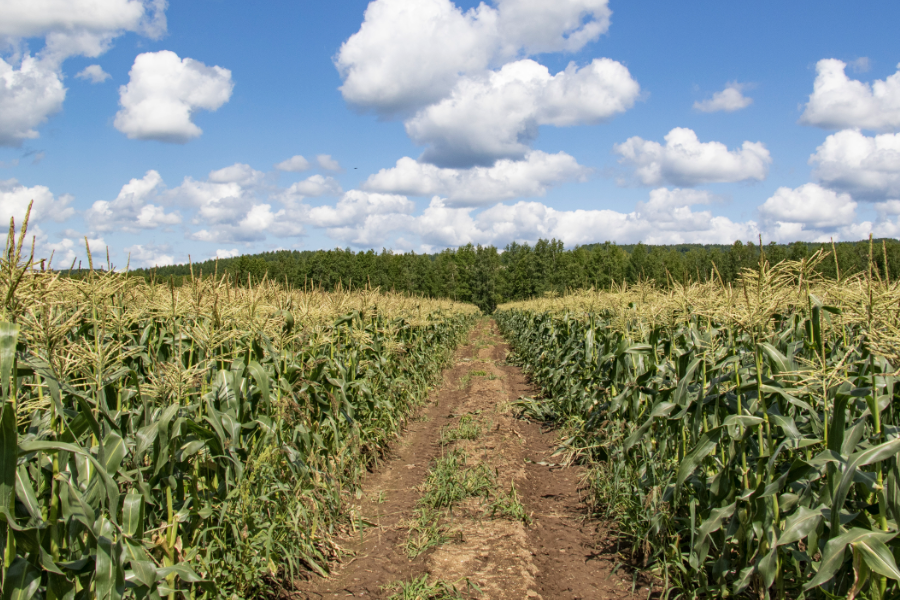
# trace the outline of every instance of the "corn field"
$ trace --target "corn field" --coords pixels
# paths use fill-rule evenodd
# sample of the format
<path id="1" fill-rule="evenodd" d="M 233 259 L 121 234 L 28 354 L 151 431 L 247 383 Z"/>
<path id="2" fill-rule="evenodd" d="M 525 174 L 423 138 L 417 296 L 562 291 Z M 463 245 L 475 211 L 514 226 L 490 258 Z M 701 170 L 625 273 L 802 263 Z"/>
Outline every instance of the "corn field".
<path id="1" fill-rule="evenodd" d="M 270 281 L 244 287 L 227 278 L 200 274 L 183 287 L 148 283 L 123 273 L 96 270 L 76 281 L 42 269 L 23 249 L 24 230 L 17 236 L 11 228 L 0 266 L 0 534 L 4 544 L 2 578 L 3 598 L 239 598 L 287 587 L 310 572 L 324 573 L 339 550 L 333 540 L 340 528 L 352 527 L 345 503 L 360 475 L 378 458 L 415 406 L 419 404 L 478 312 L 473 306 L 368 291 L 296 292 Z"/>
<path id="2" fill-rule="evenodd" d="M 666 291 L 645 283 L 602 291 L 588 291 L 499 306 L 496 319 L 515 349 L 516 358 L 543 389 L 544 399 L 522 399 L 521 405 L 532 417 L 562 422 L 566 438 L 560 452 L 592 465 L 586 488 L 597 514 L 615 521 L 632 562 L 656 575 L 665 597 L 848 598 L 900 598 L 900 538 L 900 416 L 897 409 L 897 369 L 900 362 L 900 286 L 870 260 L 869 271 L 846 278 L 827 280 L 816 277 L 818 261 L 835 259 L 821 252 L 810 259 L 786 261 L 771 268 L 762 255 L 757 268 L 745 270 L 736 282 L 727 285 L 718 279 L 700 284 L 672 285 Z"/>

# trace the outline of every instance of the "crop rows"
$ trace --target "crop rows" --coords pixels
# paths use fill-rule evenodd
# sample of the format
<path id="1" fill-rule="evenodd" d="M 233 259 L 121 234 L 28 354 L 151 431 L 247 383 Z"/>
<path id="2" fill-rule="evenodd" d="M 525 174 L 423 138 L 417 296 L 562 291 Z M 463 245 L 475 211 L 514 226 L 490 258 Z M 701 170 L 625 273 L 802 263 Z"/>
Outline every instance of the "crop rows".
<path id="1" fill-rule="evenodd" d="M 338 550 L 333 535 L 346 524 L 345 502 L 360 474 L 376 460 L 433 383 L 477 312 L 474 307 L 369 291 L 324 293 L 292 291 L 270 281 L 241 286 L 226 278 L 200 274 L 184 287 L 152 283 L 120 273 L 95 271 L 78 281 L 42 271 L 22 251 L 23 237 L 10 234 L 0 268 L 0 538 L 4 543 L 2 580 L 3 598 L 243 597 L 285 586 L 312 570 L 323 573 Z"/>
<path id="2" fill-rule="evenodd" d="M 868 273 L 830 281 L 815 278 L 816 262 L 828 258 L 820 256 L 770 267 L 764 257 L 733 285 L 716 282 L 673 286 L 667 292 L 645 284 L 602 292 L 593 291 L 500 306 L 496 317 L 522 365 L 544 390 L 544 399 L 520 401 L 530 415 L 562 423 L 567 436 L 562 452 L 593 465 L 588 486 L 597 513 L 616 522 L 634 563 L 656 574 L 669 597 L 887 598 L 899 596 L 900 515 L 900 430 L 897 413 L 900 287 L 871 263 Z"/>

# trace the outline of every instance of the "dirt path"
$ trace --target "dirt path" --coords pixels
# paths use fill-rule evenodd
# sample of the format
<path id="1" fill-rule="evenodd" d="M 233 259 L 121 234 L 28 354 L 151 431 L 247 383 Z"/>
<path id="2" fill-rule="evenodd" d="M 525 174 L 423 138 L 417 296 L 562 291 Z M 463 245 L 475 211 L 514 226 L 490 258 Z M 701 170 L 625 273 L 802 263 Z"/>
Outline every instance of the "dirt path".
<path id="1" fill-rule="evenodd" d="M 454 366 L 445 372 L 443 384 L 383 465 L 366 479 L 357 509 L 372 526 L 342 544 L 353 553 L 328 579 L 315 579 L 303 584 L 297 598 L 387 598 L 398 591 L 400 583 L 422 580 L 433 586 L 438 580 L 456 585 L 463 597 L 491 599 L 599 599 L 647 597 L 647 589 L 640 587 L 633 597 L 631 577 L 612 570 L 620 559 L 603 548 L 604 532 L 597 523 L 584 519 L 585 509 L 577 492 L 581 469 L 553 466 L 556 433 L 515 417 L 510 403 L 523 395 L 535 394 L 518 368 L 504 364 L 508 349 L 492 320 L 482 320 L 470 336 L 468 344 L 457 351 Z M 452 491 L 464 490 L 475 495 L 448 501 Z"/>

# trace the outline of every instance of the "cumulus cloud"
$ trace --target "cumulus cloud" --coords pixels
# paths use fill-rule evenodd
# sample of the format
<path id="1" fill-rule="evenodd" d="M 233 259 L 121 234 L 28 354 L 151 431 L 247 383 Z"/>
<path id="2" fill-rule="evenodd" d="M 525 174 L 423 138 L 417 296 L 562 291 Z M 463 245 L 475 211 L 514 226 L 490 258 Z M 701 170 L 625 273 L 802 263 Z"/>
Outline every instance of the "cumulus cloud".
<path id="1" fill-rule="evenodd" d="M 93 230 L 100 232 L 121 231 L 136 231 L 180 224 L 182 219 L 178 212 L 166 213 L 163 207 L 149 202 L 159 196 L 160 191 L 165 187 L 161 176 L 156 170 L 148 170 L 142 179 L 133 178 L 122 187 L 116 199 L 112 201 L 97 201 L 86 211 L 84 218 Z"/>
<path id="2" fill-rule="evenodd" d="M 447 98 L 422 110 L 406 122 L 406 131 L 412 140 L 427 147 L 422 160 L 444 166 L 469 166 L 473 164 L 492 164 L 497 158 L 521 158 L 526 154 L 541 125 L 566 126 L 597 123 L 630 109 L 640 93 L 640 87 L 623 65 L 609 59 L 595 59 L 588 65 L 579 69 L 572 63 L 563 71 L 552 76 L 546 67 L 532 60 L 527 59 L 509 63 L 485 76 L 461 79 Z"/>
<path id="3" fill-rule="evenodd" d="M 285 196 L 292 197 L 298 196 L 303 197 L 335 196 L 342 194 L 343 192 L 339 182 L 332 177 L 325 177 L 321 175 L 314 175 L 302 181 L 294 183 L 285 191 Z"/>
<path id="4" fill-rule="evenodd" d="M 781 187 L 759 207 L 760 214 L 768 226 L 769 236 L 778 241 L 812 240 L 824 239 L 825 231 L 834 231 L 840 227 L 853 223 L 856 217 L 856 203 L 849 194 L 836 192 L 822 187 L 814 183 L 808 183 L 794 189 Z"/>
<path id="5" fill-rule="evenodd" d="M 856 198 L 870 200 L 883 200 L 889 198 L 900 198 L 900 134 L 882 134 L 869 137 L 856 130 L 844 130 L 827 137 L 825 141 L 809 159 L 809 163 L 815 166 L 813 176 L 825 186 L 850 193 Z"/>
<path id="6" fill-rule="evenodd" d="M 325 228 L 329 236 L 355 246 L 376 246 L 385 241 L 390 233 L 409 225 L 412 221 L 411 215 L 415 208 L 415 204 L 404 196 L 393 194 L 372 193 L 358 190 L 350 190 L 333 206 L 321 206 L 310 209 L 308 215 L 308 221 L 316 226 Z"/>
<path id="7" fill-rule="evenodd" d="M 646 185 L 657 185 L 665 183 L 686 187 L 715 182 L 735 182 L 751 180 L 761 181 L 767 176 L 768 168 L 772 161 L 769 152 L 763 143 L 745 141 L 741 148 L 729 151 L 725 145 L 719 142 L 700 142 L 695 132 L 686 128 L 674 128 L 665 137 L 666 145 L 636 137 L 614 146 L 614 151 L 621 156 L 620 162 L 635 167 L 635 174 L 640 182 Z"/>
<path id="8" fill-rule="evenodd" d="M 76 78 L 83 79 L 93 84 L 98 84 L 103 82 L 112 77 L 110 74 L 104 71 L 100 65 L 94 64 L 87 67 L 78 73 L 76 74 Z"/>
<path id="9" fill-rule="evenodd" d="M 443 98 L 454 86 L 461 76 L 475 74 L 517 56 L 560 51 L 576 51 L 597 38 L 608 29 L 610 12 L 606 0 L 558 0 L 552 3 L 533 0 L 497 0 L 494 7 L 483 4 L 464 12 L 450 0 L 375 0 L 369 4 L 360 30 L 343 43 L 335 62 L 344 82 L 341 90 L 345 100 L 359 107 L 373 109 L 383 114 L 409 113 Z"/>
<path id="10" fill-rule="evenodd" d="M 0 22 L 0 35 L 21 38 L 47 35 L 52 33 L 65 34 L 84 32 L 100 34 L 121 31 L 132 31 L 156 38 L 166 31 L 165 10 L 168 2 L 163 0 L 8 0 L 3 3 L 3 18 Z"/>
<path id="11" fill-rule="evenodd" d="M 381 170 L 367 179 L 362 186 L 365 190 L 417 196 L 444 196 L 443 204 L 450 207 L 483 205 L 492 202 L 526 196 L 544 196 L 549 186 L 569 181 L 584 180 L 590 170 L 580 165 L 572 156 L 562 152 L 551 154 L 531 150 L 521 162 L 505 159 L 497 161 L 492 167 L 476 167 L 468 169 L 442 168 L 406 157 L 399 159 L 395 167 Z"/>
<path id="12" fill-rule="evenodd" d="M 452 247 L 470 243 L 504 245 L 513 241 L 533 242 L 540 238 L 557 238 L 569 245 L 611 240 L 623 243 L 642 241 L 655 244 L 696 242 L 713 243 L 730 243 L 737 239 L 751 239 L 760 230 L 754 220 L 742 223 L 714 215 L 709 210 L 694 210 L 692 206 L 708 204 L 716 200 L 710 193 L 693 190 L 661 188 L 651 191 L 648 201 L 638 203 L 630 213 L 611 210 L 558 210 L 539 202 L 520 201 L 513 204 L 497 204 L 480 212 L 471 207 L 452 207 L 441 197 L 435 196 L 421 215 L 413 216 L 412 208 L 401 199 L 380 203 L 375 207 L 365 204 L 358 210 L 344 212 L 342 218 L 320 224 L 329 226 L 328 235 L 360 247 L 382 244 L 393 234 L 415 234 L 421 239 L 423 248 Z M 319 207 L 323 214 L 334 215 L 339 211 Z"/>
<path id="13" fill-rule="evenodd" d="M 799 121 L 803 124 L 830 129 L 858 128 L 879 131 L 892 131 L 900 128 L 900 64 L 897 72 L 883 80 L 876 80 L 870 84 L 862 81 L 850 79 L 845 72 L 847 64 L 837 59 L 822 59 L 817 64 L 817 74 L 814 84 L 814 90 Z"/>
<path id="14" fill-rule="evenodd" d="M 117 112 L 114 122 L 115 127 L 131 139 L 145 139 L 176 143 L 184 143 L 201 135 L 202 131 L 191 119 L 197 109 L 215 111 L 230 99 L 234 85 L 229 70 L 218 66 L 209 67 L 191 58 L 182 59 L 171 50 L 138 54 L 130 72 L 130 82 L 119 89 L 121 109 Z"/>
<path id="15" fill-rule="evenodd" d="M 16 179 L 0 180 L 0 220 L 4 225 L 8 225 L 11 218 L 15 219 L 17 228 L 22 225 L 30 202 L 34 200 L 30 216 L 30 226 L 49 220 L 62 222 L 73 216 L 75 211 L 70 205 L 74 198 L 67 194 L 57 197 L 45 186 L 39 185 L 28 187 L 21 185 Z"/>
<path id="16" fill-rule="evenodd" d="M 300 155 L 296 155 L 275 165 L 276 170 L 288 172 L 300 172 L 305 171 L 311 168 L 311 165 L 307 159 Z"/>
<path id="17" fill-rule="evenodd" d="M 712 98 L 695 102 L 693 106 L 695 110 L 702 112 L 709 113 L 722 111 L 727 112 L 734 112 L 748 107 L 753 102 L 752 98 L 747 97 L 743 95 L 743 90 L 748 86 L 735 82 L 728 84 L 724 90 L 714 93 Z"/>
<path id="18" fill-rule="evenodd" d="M 266 240 L 269 234 L 280 237 L 295 237 L 304 234 L 303 224 L 309 208 L 290 198 L 282 200 L 283 208 L 279 208 L 271 201 L 266 201 L 258 196 L 273 191 L 264 184 L 265 174 L 244 163 L 238 163 L 210 172 L 207 180 L 197 180 L 186 176 L 180 185 L 161 194 L 161 201 L 174 204 L 194 212 L 190 223 L 201 228 L 189 234 L 190 239 L 219 243 L 248 243 Z"/>
<path id="19" fill-rule="evenodd" d="M 61 63 L 67 58 L 76 55 L 96 57 L 108 50 L 114 38 L 128 31 L 156 38 L 166 31 L 165 0 L 7 0 L 2 3 L 2 18 L 0 22 L 0 42 L 16 47 L 27 37 L 44 37 L 44 47 L 36 58 L 26 53 L 18 60 L 0 60 L 0 146 L 19 146 L 25 140 L 38 137 L 36 127 L 60 110 L 65 99 L 66 89 L 62 83 Z M 105 75 L 98 65 L 92 65 L 77 75 L 95 82 L 102 81 Z"/>
<path id="20" fill-rule="evenodd" d="M 208 181 L 216 183 L 237 183 L 245 187 L 253 186 L 262 182 L 265 177 L 265 174 L 252 168 L 250 165 L 243 163 L 234 163 L 236 164 L 223 168 L 209 172 Z"/>
<path id="21" fill-rule="evenodd" d="M 304 234 L 304 229 L 301 223 L 305 211 L 295 211 L 289 208 L 283 208 L 279 210 L 273 210 L 270 203 L 254 203 L 239 212 L 236 219 L 229 222 L 221 219 L 212 226 L 195 232 L 190 235 L 191 239 L 208 242 L 227 243 L 241 242 L 246 243 L 262 241 L 267 239 L 267 233 L 279 237 L 296 237 Z"/>
<path id="22" fill-rule="evenodd" d="M 0 58 L 0 146 L 19 147 L 24 140 L 38 138 L 38 133 L 35 128 L 61 109 L 66 95 L 66 90 L 62 83 L 60 74 L 55 65 L 40 59 L 25 55 L 17 68 Z"/>
<path id="23" fill-rule="evenodd" d="M 504 243 L 516 239 L 515 234 L 528 240 L 555 237 L 571 245 L 611 240 L 621 243 L 643 242 L 654 244 L 686 243 L 700 241 L 707 243 L 730 243 L 737 239 L 752 237 L 758 230 L 755 222 L 736 223 L 725 217 L 715 216 L 708 210 L 694 211 L 691 207 L 697 204 L 709 204 L 713 199 L 709 193 L 691 190 L 662 188 L 651 191 L 649 201 L 637 203 L 633 211 L 626 213 L 610 210 L 583 210 L 559 211 L 535 202 L 520 202 L 512 206 L 498 205 L 479 214 L 477 220 L 481 228 L 493 232 L 493 236 Z"/>
<path id="24" fill-rule="evenodd" d="M 411 214 L 415 207 L 414 203 L 402 195 L 372 193 L 356 190 L 350 190 L 338 202 L 336 206 L 323 206 L 312 208 L 309 215 L 310 221 L 314 224 L 321 227 L 336 227 L 356 224 L 361 220 L 370 215 L 383 214 Z"/>
<path id="25" fill-rule="evenodd" d="M 236 247 L 230 250 L 226 249 L 217 249 L 215 254 L 215 258 L 223 259 L 226 258 L 233 258 L 239 256 L 240 252 Z"/>
<path id="26" fill-rule="evenodd" d="M 83 261 L 83 268 L 87 268 L 88 262 L 84 237 L 73 239 L 69 237 L 53 243 L 45 242 L 41 244 L 39 235 L 39 248 L 35 255 L 43 258 L 52 259 L 51 264 L 54 269 L 67 269 L 72 266 L 77 268 L 79 262 Z M 88 238 L 87 242 L 95 261 L 95 268 L 100 267 L 99 261 L 101 254 L 107 247 L 105 239 L 99 238 Z"/>
<path id="27" fill-rule="evenodd" d="M 323 154 L 319 154 L 316 158 L 319 167 L 325 170 L 336 171 L 340 171 L 341 167 L 338 161 L 332 158 L 331 155 Z"/>
<path id="28" fill-rule="evenodd" d="M 131 265 L 136 265 L 140 267 L 147 268 L 166 266 L 174 264 L 174 256 L 171 247 L 167 245 L 158 246 L 153 244 L 139 244 L 124 248 L 128 254 Z"/>

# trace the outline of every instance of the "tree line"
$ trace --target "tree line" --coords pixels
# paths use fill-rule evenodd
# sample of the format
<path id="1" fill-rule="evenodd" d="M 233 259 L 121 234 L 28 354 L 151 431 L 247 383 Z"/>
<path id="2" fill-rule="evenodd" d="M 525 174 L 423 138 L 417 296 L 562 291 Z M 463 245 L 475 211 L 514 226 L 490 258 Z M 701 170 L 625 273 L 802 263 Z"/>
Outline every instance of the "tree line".
<path id="1" fill-rule="evenodd" d="M 581 288 L 608 288 L 613 284 L 634 283 L 640 280 L 654 280 L 662 286 L 721 277 L 725 283 L 733 281 L 743 268 L 757 266 L 762 251 L 770 263 L 808 258 L 818 251 L 833 252 L 832 256 L 818 264 L 817 271 L 827 277 L 845 276 L 868 269 L 870 250 L 877 270 L 886 276 L 900 275 L 900 241 L 891 239 L 830 244 L 800 242 L 763 245 L 738 241 L 731 245 L 682 244 L 678 245 L 619 245 L 607 242 L 566 249 L 560 240 L 542 240 L 534 244 L 510 243 L 501 251 L 493 246 L 467 245 L 433 254 L 362 251 L 343 249 L 308 251 L 279 251 L 148 269 L 132 270 L 133 275 L 180 285 L 191 277 L 225 276 L 236 285 L 247 285 L 266 277 L 296 288 L 353 289 L 365 286 L 473 303 L 489 313 L 500 303 Z"/>

